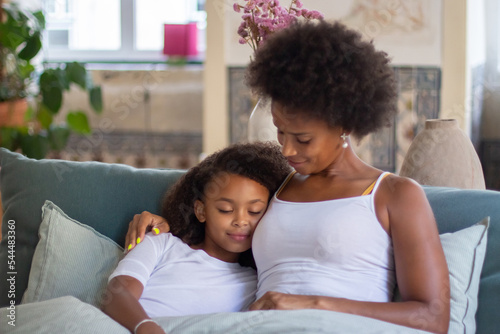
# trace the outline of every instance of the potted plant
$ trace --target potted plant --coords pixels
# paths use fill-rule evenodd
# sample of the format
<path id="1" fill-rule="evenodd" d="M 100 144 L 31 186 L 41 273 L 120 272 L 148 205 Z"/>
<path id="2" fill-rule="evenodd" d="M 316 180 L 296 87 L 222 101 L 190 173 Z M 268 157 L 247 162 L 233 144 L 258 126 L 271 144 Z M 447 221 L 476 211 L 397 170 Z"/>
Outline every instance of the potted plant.
<path id="1" fill-rule="evenodd" d="M 41 72 L 33 63 L 42 48 L 42 36 L 45 25 L 45 19 L 42 11 L 32 11 L 23 8 L 15 3 L 0 5 L 0 145 L 14 151 L 19 150 L 29 157 L 39 159 L 43 158 L 51 151 L 60 151 L 65 147 L 71 132 L 86 134 L 91 132 L 87 116 L 84 111 L 72 111 L 67 114 L 66 123 L 56 124 L 55 119 L 61 109 L 64 93 L 70 89 L 72 85 L 76 85 L 87 91 L 92 109 L 99 114 L 102 110 L 102 100 L 101 87 L 93 85 L 91 78 L 83 65 L 79 63 L 60 64 L 53 66 L 46 64 Z M 1 104 L 5 112 L 2 114 Z M 25 102 L 30 97 L 30 103 Z"/>

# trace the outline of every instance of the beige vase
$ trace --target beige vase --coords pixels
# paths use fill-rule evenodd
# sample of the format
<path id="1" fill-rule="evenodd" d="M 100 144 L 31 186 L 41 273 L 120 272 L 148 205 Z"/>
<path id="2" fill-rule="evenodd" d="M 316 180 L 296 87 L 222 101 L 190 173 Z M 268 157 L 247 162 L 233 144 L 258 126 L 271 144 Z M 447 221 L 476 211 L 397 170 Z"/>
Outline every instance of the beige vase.
<path id="1" fill-rule="evenodd" d="M 485 189 L 485 182 L 482 167 L 478 156 L 468 136 L 459 128 L 457 120 L 453 119 L 433 119 L 426 121 L 424 130 L 415 137 L 406 155 L 401 168 L 400 175 L 412 178 L 420 184 L 425 185 L 452 187 L 466 189 Z"/>

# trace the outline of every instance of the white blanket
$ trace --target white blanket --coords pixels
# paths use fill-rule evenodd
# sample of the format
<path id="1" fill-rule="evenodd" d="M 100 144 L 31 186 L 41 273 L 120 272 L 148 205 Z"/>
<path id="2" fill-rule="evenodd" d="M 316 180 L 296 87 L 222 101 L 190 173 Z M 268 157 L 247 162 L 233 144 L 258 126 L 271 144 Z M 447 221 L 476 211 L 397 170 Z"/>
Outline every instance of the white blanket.
<path id="1" fill-rule="evenodd" d="M 324 333 L 363 333 L 367 334 L 384 333 L 405 333 L 411 334 L 424 332 L 364 317 L 330 311 L 312 310 L 298 310 L 294 311 L 258 311 L 235 313 L 219 313 L 213 314 L 176 317 L 155 318 L 168 334 L 198 334 L 231 333 L 243 334 Z M 48 334 L 58 333 L 79 334 L 95 333 L 112 334 L 126 334 L 130 332 L 103 313 L 99 309 L 70 296 L 39 302 L 15 306 L 15 313 L 7 308 L 0 309 L 0 333 L 13 334 L 19 333 Z M 14 326 L 10 325 L 13 314 L 15 318 Z"/>

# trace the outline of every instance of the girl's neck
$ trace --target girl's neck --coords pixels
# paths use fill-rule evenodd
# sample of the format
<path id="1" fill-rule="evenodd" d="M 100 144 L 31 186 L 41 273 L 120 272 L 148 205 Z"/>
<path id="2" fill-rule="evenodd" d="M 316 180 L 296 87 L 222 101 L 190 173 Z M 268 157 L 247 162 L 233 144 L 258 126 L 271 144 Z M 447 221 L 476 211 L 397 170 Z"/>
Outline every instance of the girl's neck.
<path id="1" fill-rule="evenodd" d="M 225 253 L 215 251 L 212 247 L 208 246 L 207 245 L 205 241 L 195 245 L 190 245 L 191 248 L 197 250 L 201 250 L 208 254 L 210 256 L 224 262 L 233 263 L 237 263 L 239 259 L 239 254 L 235 253 L 229 253 L 223 252 Z"/>

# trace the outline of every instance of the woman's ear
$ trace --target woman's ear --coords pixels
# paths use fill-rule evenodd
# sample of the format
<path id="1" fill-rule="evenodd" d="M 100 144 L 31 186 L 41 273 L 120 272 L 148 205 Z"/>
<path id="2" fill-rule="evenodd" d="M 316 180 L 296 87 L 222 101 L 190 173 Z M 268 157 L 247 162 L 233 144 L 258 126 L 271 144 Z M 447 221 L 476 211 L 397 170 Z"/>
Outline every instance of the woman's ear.
<path id="1" fill-rule="evenodd" d="M 194 204 L 194 212 L 198 220 L 203 223 L 206 221 L 204 204 L 202 201 L 198 200 L 196 200 Z"/>

